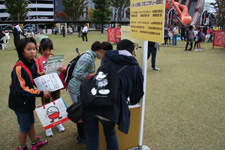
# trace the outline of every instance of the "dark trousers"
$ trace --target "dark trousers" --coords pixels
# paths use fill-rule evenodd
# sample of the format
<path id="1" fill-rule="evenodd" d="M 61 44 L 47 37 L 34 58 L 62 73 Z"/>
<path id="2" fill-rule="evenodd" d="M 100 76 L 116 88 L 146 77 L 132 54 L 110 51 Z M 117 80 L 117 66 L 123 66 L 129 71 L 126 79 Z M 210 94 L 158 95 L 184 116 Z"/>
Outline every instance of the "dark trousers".
<path id="1" fill-rule="evenodd" d="M 115 129 L 115 122 L 111 121 L 107 121 L 98 119 L 96 116 L 92 115 L 83 115 L 83 121 L 86 133 L 87 139 L 86 150 L 99 150 L 99 120 L 103 126 L 105 138 L 107 145 L 107 150 L 119 150 L 117 138 L 116 133 L 114 127 Z"/>
<path id="2" fill-rule="evenodd" d="M 51 96 L 53 99 L 54 100 L 58 99 L 59 97 L 60 99 L 60 90 L 56 90 L 58 91 L 51 92 Z M 50 103 L 52 100 L 50 98 L 46 99 L 41 98 L 42 102 L 42 106 L 44 104 Z"/>
<path id="3" fill-rule="evenodd" d="M 181 39 L 182 41 L 185 40 L 185 33 L 181 33 Z"/>
<path id="4" fill-rule="evenodd" d="M 169 37 L 164 37 L 164 44 L 166 45 Z"/>
<path id="5" fill-rule="evenodd" d="M 190 43 L 190 48 L 188 50 L 192 50 L 193 45 L 193 41 L 187 41 L 185 50 L 187 50 L 188 46 Z"/>
<path id="6" fill-rule="evenodd" d="M 15 48 L 17 44 L 20 40 L 20 37 L 14 37 L 14 42 Z"/>
<path id="7" fill-rule="evenodd" d="M 155 68 L 156 56 L 157 51 L 155 47 L 149 47 L 148 50 L 148 60 L 151 54 L 152 54 L 151 62 L 152 64 L 152 68 Z"/>
<path id="8" fill-rule="evenodd" d="M 210 36 L 207 42 L 213 42 L 213 35 L 210 35 Z"/>
<path id="9" fill-rule="evenodd" d="M 87 33 L 82 33 L 82 39 L 84 42 L 84 36 L 86 39 L 86 41 L 88 41 L 87 37 Z"/>

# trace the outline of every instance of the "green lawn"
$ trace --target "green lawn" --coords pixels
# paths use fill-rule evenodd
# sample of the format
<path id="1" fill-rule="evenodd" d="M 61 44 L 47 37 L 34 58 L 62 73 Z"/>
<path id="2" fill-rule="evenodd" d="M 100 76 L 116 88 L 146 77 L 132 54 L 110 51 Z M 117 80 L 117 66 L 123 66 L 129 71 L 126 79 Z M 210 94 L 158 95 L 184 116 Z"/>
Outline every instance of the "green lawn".
<path id="1" fill-rule="evenodd" d="M 147 145 L 153 150 L 187 150 L 191 149 L 198 150 L 220 150 L 225 149 L 225 93 L 225 50 L 220 48 L 211 49 L 212 45 L 208 43 L 202 43 L 202 52 L 184 51 L 185 42 L 179 41 L 177 46 L 162 46 L 160 52 L 158 50 L 156 66 L 160 68 L 160 71 L 151 71 L 151 61 L 148 61 L 146 101 L 146 106 L 143 145 Z M 9 43 L 9 48 L 4 51 L 0 50 L 1 72 L 0 84 L 1 83 L 0 91 L 2 106 L 0 110 L 0 116 L 1 120 L 0 129 L 0 150 L 9 149 L 7 150 L 15 149 L 18 145 L 18 126 L 14 112 L 8 108 L 8 103 L 9 85 L 11 81 L 10 74 L 13 66 L 17 59 L 17 54 L 14 49 L 13 38 L 12 36 Z M 81 53 L 90 48 L 92 43 L 97 40 L 102 41 L 107 41 L 107 34 L 101 34 L 97 32 L 88 34 L 89 42 L 82 42 L 75 33 L 71 39 L 68 34 L 64 39 L 61 35 L 50 35 L 49 37 L 53 40 L 54 48 L 54 54 L 65 54 L 64 63 L 66 64 L 76 56 L 75 48 L 79 48 Z M 76 125 L 70 121 L 64 123 L 65 129 L 65 133 L 58 133 L 57 129 L 53 127 L 54 136 L 49 138 L 49 144 L 42 149 L 55 150 L 84 150 L 86 145 L 78 145 L 75 141 L 77 134 Z M 40 135 L 42 139 L 45 138 L 44 130 L 36 114 L 35 117 L 36 120 L 35 125 L 37 135 Z M 68 106 L 72 104 L 68 91 L 63 90 L 61 94 Z M 41 99 L 37 97 L 37 105 L 41 105 Z M 30 147 L 29 138 L 27 141 Z M 96 61 L 98 66 L 100 61 Z"/>

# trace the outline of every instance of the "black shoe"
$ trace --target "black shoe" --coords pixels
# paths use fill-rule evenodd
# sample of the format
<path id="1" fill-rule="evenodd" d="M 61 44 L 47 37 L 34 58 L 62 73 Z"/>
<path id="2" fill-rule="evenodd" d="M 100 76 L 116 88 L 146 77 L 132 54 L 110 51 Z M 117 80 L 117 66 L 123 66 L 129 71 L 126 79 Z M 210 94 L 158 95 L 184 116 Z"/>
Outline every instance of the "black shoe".
<path id="1" fill-rule="evenodd" d="M 82 138 L 79 136 L 77 136 L 76 143 L 79 144 L 86 144 L 87 140 L 86 137 L 82 137 Z"/>
<path id="2" fill-rule="evenodd" d="M 188 51 L 192 51 L 192 49 L 188 49 Z"/>

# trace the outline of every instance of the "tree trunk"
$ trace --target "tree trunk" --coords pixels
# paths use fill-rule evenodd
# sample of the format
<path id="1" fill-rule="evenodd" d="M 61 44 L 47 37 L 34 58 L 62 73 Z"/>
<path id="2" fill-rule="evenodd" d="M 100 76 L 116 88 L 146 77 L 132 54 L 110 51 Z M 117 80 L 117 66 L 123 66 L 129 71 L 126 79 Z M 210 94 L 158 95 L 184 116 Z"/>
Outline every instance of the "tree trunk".
<path id="1" fill-rule="evenodd" d="M 104 26 L 103 28 L 104 24 L 101 24 L 101 34 L 103 34 L 104 30 Z"/>

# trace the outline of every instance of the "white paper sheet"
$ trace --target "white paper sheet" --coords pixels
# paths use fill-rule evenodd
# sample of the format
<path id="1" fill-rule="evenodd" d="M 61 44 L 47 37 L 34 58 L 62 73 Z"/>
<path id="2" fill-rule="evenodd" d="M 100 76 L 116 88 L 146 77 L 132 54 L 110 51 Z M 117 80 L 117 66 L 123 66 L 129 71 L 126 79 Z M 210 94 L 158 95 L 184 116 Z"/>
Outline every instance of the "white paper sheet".
<path id="1" fill-rule="evenodd" d="M 46 70 L 46 74 L 57 73 L 59 74 L 59 72 L 57 72 L 58 67 L 62 67 L 62 63 L 64 59 L 64 55 L 55 55 L 57 56 L 52 56 L 48 58 L 48 60 Z"/>
<path id="2" fill-rule="evenodd" d="M 34 79 L 34 81 L 37 87 L 40 91 L 50 91 L 52 92 L 58 90 L 62 88 L 64 88 L 64 87 L 61 80 L 60 79 L 57 73 L 53 73 L 51 74 L 47 74 Z"/>

